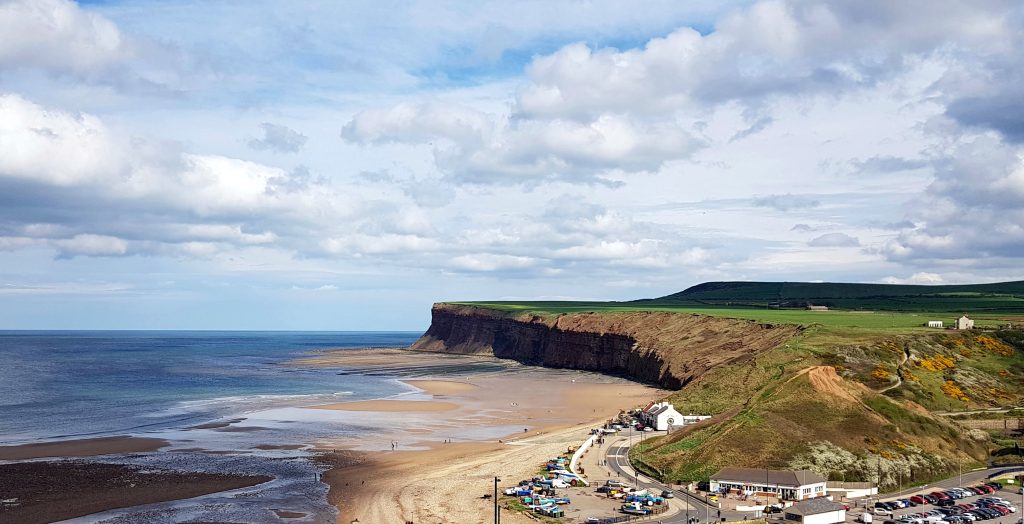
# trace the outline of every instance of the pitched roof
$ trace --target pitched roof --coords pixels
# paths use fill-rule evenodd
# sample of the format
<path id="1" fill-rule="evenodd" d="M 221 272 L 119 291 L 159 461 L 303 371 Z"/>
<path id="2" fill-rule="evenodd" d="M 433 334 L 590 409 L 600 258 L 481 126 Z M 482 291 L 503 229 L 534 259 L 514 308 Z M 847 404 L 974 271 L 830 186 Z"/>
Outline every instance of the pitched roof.
<path id="1" fill-rule="evenodd" d="M 806 516 L 839 511 L 845 509 L 843 505 L 831 501 L 824 497 L 818 497 L 816 498 L 808 499 L 801 501 L 786 509 L 784 513 Z"/>
<path id="2" fill-rule="evenodd" d="M 825 478 L 809 470 L 767 470 L 763 469 L 727 467 L 722 469 L 717 473 L 711 476 L 711 480 L 722 481 L 728 481 L 744 483 L 776 485 L 786 487 L 795 487 L 825 482 Z"/>

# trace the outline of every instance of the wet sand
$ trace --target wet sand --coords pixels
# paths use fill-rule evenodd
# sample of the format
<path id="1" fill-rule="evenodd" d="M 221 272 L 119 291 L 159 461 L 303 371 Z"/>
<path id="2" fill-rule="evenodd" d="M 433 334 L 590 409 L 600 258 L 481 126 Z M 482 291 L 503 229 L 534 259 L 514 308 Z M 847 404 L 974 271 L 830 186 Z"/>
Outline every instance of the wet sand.
<path id="1" fill-rule="evenodd" d="M 403 382 L 423 390 L 428 394 L 436 396 L 465 394 L 479 388 L 480 387 L 467 381 L 443 380 L 404 380 Z"/>
<path id="2" fill-rule="evenodd" d="M 52 522 L 118 508 L 193 497 L 233 489 L 252 486 L 271 480 L 271 477 L 178 472 L 146 470 L 123 465 L 64 461 L 0 464 L 0 491 L 6 499 L 17 499 L 14 503 L 0 506 L 0 521 L 26 524 Z"/>
<path id="3" fill-rule="evenodd" d="M 316 409 L 350 411 L 398 412 L 433 412 L 452 411 L 458 409 L 458 405 L 450 402 L 430 401 L 384 400 L 369 400 L 367 401 L 356 401 L 314 406 L 310 406 L 306 409 Z"/>
<path id="4" fill-rule="evenodd" d="M 0 460 L 19 460 L 48 457 L 79 457 L 126 453 L 133 453 L 155 451 L 170 444 L 164 439 L 119 436 L 100 438 L 71 440 L 8 446 L 0 446 Z"/>

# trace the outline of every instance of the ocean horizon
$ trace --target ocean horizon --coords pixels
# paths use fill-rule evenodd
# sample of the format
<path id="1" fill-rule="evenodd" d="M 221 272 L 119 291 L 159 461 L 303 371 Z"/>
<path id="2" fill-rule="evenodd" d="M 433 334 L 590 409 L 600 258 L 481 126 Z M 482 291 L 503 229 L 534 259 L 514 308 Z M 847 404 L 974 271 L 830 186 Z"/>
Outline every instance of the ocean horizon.
<path id="1" fill-rule="evenodd" d="M 0 358 L 5 364 L 0 370 L 0 445 L 130 434 L 145 435 L 188 427 L 269 408 L 305 405 L 325 401 L 374 399 L 410 391 L 393 377 L 364 374 L 339 374 L 337 369 L 286 364 L 316 351 L 409 346 L 421 333 L 408 331 L 245 331 L 165 330 L 0 330 Z"/>

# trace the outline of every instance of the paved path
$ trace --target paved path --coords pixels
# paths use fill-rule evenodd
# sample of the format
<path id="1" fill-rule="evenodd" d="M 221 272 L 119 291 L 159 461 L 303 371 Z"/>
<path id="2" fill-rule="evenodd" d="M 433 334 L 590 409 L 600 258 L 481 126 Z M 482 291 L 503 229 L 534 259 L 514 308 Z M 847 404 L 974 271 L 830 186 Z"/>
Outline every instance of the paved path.
<path id="1" fill-rule="evenodd" d="M 903 382 L 902 374 L 903 375 L 902 368 L 909 358 L 910 354 L 909 349 L 904 345 L 902 360 L 898 364 L 896 368 L 896 374 L 897 382 L 894 384 L 878 391 L 878 393 L 883 394 L 886 392 L 901 386 Z"/>
<path id="2" fill-rule="evenodd" d="M 651 517 L 652 522 L 660 522 L 664 524 L 686 524 L 688 517 L 695 517 L 705 524 L 718 520 L 719 512 L 717 506 L 708 503 L 704 498 L 684 490 L 673 487 L 646 476 L 633 469 L 628 460 L 629 446 L 630 437 L 620 437 L 605 446 L 605 459 L 609 468 L 618 475 L 621 481 L 633 484 L 637 487 L 647 489 L 658 494 L 662 491 L 667 490 L 672 491 L 676 496 L 674 500 L 682 506 L 682 510 L 677 513 L 671 513 L 665 516 L 659 515 Z M 753 516 L 749 513 L 731 512 L 723 512 L 719 515 L 730 520 L 743 520 L 745 515 Z M 640 438 L 637 433 L 632 436 L 632 441 Z"/>

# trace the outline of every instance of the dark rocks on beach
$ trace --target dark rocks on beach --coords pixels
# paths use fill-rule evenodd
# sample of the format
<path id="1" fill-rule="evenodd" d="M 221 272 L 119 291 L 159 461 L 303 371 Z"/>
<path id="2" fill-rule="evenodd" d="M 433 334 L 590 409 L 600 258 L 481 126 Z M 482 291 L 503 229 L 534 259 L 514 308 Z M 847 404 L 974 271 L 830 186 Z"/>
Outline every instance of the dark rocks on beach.
<path id="1" fill-rule="evenodd" d="M 134 466 L 76 461 L 0 463 L 0 491 L 6 499 L 17 498 L 17 505 L 0 505 L 0 521 L 22 523 L 49 522 L 77 517 L 111 509 L 186 498 L 259 484 L 273 479 L 268 476 L 233 475 L 146 469 Z"/>

